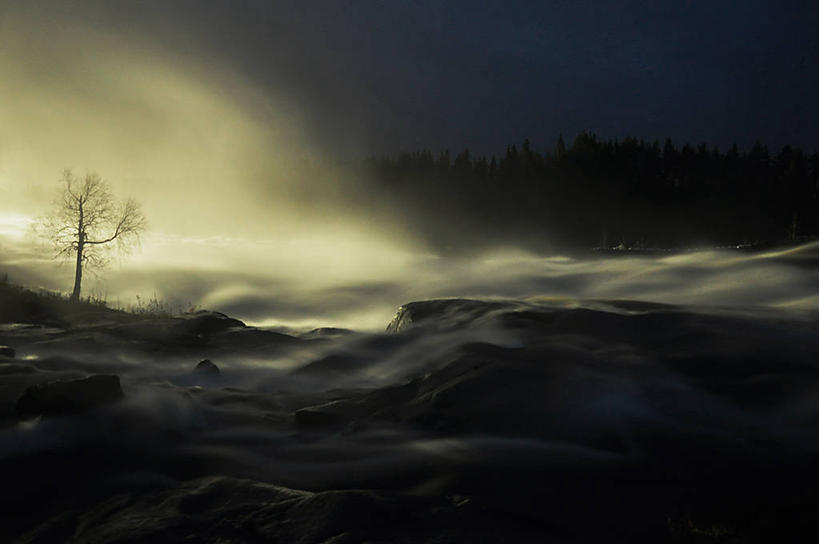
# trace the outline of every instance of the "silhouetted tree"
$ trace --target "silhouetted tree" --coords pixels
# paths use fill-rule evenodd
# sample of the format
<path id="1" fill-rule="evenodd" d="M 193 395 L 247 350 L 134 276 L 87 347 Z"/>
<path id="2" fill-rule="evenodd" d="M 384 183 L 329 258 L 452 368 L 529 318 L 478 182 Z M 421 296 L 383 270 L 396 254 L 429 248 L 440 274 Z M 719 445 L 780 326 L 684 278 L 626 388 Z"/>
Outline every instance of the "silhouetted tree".
<path id="1" fill-rule="evenodd" d="M 554 149 L 554 158 L 558 161 L 562 161 L 565 157 L 567 153 L 567 149 L 562 134 L 560 134 Z"/>
<path id="2" fill-rule="evenodd" d="M 511 143 L 500 157 L 475 157 L 466 149 L 451 161 L 447 151 L 435 158 L 427 151 L 367 162 L 376 178 L 384 183 L 374 185 L 398 197 L 432 240 L 441 238 L 442 230 L 461 229 L 467 239 L 490 242 L 509 239 L 532 240 L 541 234 L 573 246 L 626 243 L 646 247 L 671 247 L 705 243 L 726 244 L 773 241 L 819 235 L 819 153 L 809 155 L 788 145 L 773 156 L 758 142 L 746 153 L 731 145 L 725 152 L 706 144 L 675 146 L 668 138 L 664 144 L 628 137 L 618 140 L 602 140 L 592 133 L 580 132 L 568 149 L 561 134 L 551 152 L 541 155 L 527 139 L 519 146 Z M 389 181 L 398 178 L 408 181 L 398 186 Z M 456 234 L 448 233 L 450 241 L 458 238 Z"/>
<path id="3" fill-rule="evenodd" d="M 121 203 L 116 202 L 110 191 L 108 184 L 96 173 L 88 173 L 82 178 L 75 177 L 70 170 L 65 170 L 61 182 L 61 191 L 52 214 L 43 221 L 44 234 L 54 244 L 58 257 L 65 258 L 76 257 L 74 284 L 70 300 L 79 301 L 84 265 L 104 265 L 104 257 L 101 249 L 113 243 L 126 252 L 137 242 L 147 223 L 136 200 L 128 199 Z"/>

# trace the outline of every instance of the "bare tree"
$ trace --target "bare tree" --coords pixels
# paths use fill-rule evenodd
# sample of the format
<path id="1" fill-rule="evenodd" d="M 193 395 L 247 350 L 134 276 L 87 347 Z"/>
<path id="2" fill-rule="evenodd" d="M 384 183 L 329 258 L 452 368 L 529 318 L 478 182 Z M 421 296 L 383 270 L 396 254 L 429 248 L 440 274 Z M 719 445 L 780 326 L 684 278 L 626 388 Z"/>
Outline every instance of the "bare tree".
<path id="1" fill-rule="evenodd" d="M 147 225 L 138 203 L 133 198 L 118 203 L 111 194 L 108 184 L 97 173 L 87 173 L 84 178 L 75 177 L 70 170 L 65 170 L 61 180 L 61 193 L 56 202 L 53 214 L 43 221 L 44 235 L 53 243 L 59 258 L 76 257 L 75 277 L 71 300 L 76 302 L 80 297 L 83 270 L 85 266 L 101 266 L 105 264 L 105 249 L 114 246 L 126 252 L 132 248 Z"/>

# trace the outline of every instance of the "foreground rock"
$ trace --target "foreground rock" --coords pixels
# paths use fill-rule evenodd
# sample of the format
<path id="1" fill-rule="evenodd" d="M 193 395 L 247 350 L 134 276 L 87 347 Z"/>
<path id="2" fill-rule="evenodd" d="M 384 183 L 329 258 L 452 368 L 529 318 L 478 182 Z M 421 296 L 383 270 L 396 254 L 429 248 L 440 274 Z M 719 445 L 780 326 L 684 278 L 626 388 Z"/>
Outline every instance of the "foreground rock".
<path id="1" fill-rule="evenodd" d="M 12 348 L 8 346 L 2 345 L 0 345 L 0 356 L 2 356 L 10 358 L 14 358 L 16 353 L 16 351 Z"/>
<path id="2" fill-rule="evenodd" d="M 628 301 L 592 301 L 583 305 L 546 301 L 467 301 L 453 300 L 408 304 L 396 334 L 362 334 L 334 343 L 275 336 L 273 332 L 234 327 L 202 338 L 179 334 L 146 341 L 136 335 L 109 349 L 127 351 L 136 343 L 143 353 L 118 360 L 95 345 L 57 355 L 0 363 L 11 373 L 0 378 L 0 415 L 9 415 L 2 442 L 0 480 L 10 492 L 0 496 L 0 542 L 290 542 L 294 543 L 389 542 L 819 542 L 815 513 L 819 508 L 819 420 L 815 402 L 819 377 L 819 320 L 807 315 L 774 312 L 733 314 Z M 92 374 L 120 374 L 130 387 L 128 401 L 80 420 L 17 426 L 13 405 L 27 386 L 47 380 L 67 380 Z M 295 345 L 292 360 L 312 361 L 296 369 L 277 366 L 267 346 Z M 227 365 L 224 378 L 194 373 L 195 365 L 207 355 Z M 249 338 L 256 352 L 272 363 L 268 369 L 237 347 Z M 43 348 L 6 340 L 27 355 Z M 174 353 L 175 339 L 186 344 Z"/>
<path id="3" fill-rule="evenodd" d="M 27 534 L 18 541 L 30 543 L 73 542 L 81 543 L 190 542 L 214 543 L 235 542 L 286 542 L 296 544 L 314 544 L 372 542 L 453 544 L 463 542 L 542 542 L 544 528 L 507 516 L 499 515 L 490 521 L 467 500 L 427 499 L 397 493 L 372 490 L 334 490 L 315 493 L 258 482 L 224 477 L 208 477 L 187 482 L 172 488 L 138 497 L 123 494 L 86 511 L 68 511 Z"/>
<path id="4" fill-rule="evenodd" d="M 28 387 L 16 403 L 16 412 L 19 419 L 24 420 L 30 419 L 40 416 L 57 416 L 77 414 L 118 401 L 123 397 L 119 377 L 114 375 L 95 375 L 87 378 L 67 381 L 55 381 L 38 384 Z"/>

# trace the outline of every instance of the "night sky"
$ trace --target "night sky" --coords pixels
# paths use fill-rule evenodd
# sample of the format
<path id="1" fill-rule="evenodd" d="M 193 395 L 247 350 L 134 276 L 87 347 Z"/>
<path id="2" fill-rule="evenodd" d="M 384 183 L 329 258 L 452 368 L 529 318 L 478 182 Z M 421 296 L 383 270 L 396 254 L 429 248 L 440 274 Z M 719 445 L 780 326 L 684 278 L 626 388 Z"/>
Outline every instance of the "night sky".
<path id="1" fill-rule="evenodd" d="M 391 152 L 428 147 L 433 149 L 470 147 L 481 152 L 502 151 L 504 145 L 528 138 L 537 146 L 548 148 L 560 132 L 570 138 L 583 129 L 609 139 L 631 135 L 652 140 L 670 137 L 679 142 L 751 145 L 756 139 L 773 146 L 791 143 L 812 149 L 819 146 L 819 32 L 819 7 L 811 2 L 650 2 L 646 1 L 460 2 L 319 2 L 299 0 L 270 2 L 85 2 L 27 9 L 57 19 L 74 20 L 121 35 L 124 41 L 144 43 L 184 62 L 223 64 L 253 84 L 287 99 L 307 121 L 315 139 L 340 152 Z"/>

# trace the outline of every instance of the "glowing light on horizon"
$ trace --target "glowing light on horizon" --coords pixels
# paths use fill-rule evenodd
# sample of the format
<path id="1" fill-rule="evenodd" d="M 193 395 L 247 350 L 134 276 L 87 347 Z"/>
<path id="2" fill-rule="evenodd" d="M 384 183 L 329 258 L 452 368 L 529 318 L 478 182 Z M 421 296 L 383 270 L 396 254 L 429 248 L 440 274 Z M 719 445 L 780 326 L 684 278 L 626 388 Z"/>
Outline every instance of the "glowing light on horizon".
<path id="1" fill-rule="evenodd" d="M 18 241 L 23 239 L 26 235 L 30 233 L 31 228 L 35 221 L 32 217 L 21 214 L 13 213 L 0 213 L 0 236 L 8 237 Z"/>

